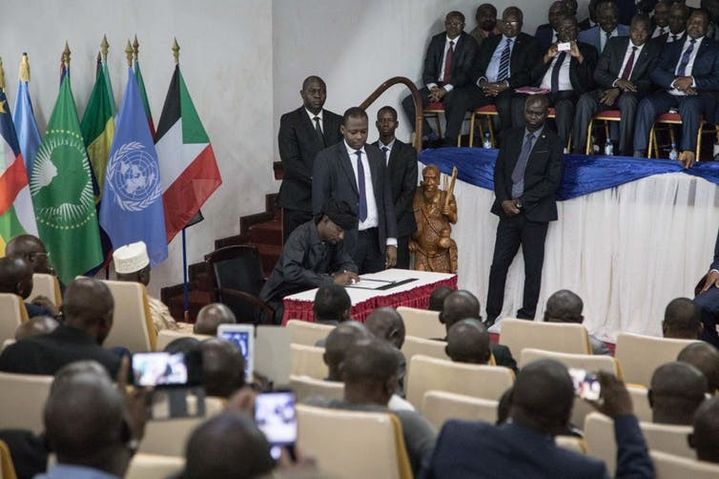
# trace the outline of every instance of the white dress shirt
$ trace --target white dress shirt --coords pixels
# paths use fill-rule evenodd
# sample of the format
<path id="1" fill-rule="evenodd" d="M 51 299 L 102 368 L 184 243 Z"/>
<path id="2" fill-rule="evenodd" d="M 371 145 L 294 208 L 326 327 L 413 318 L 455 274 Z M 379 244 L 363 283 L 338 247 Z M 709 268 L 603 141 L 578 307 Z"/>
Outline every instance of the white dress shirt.
<path id="1" fill-rule="evenodd" d="M 319 117 L 320 128 L 324 134 L 323 114 L 323 110 L 322 109 L 316 114 L 313 113 L 306 108 L 305 109 L 306 112 L 309 116 L 310 120 L 313 127 L 314 129 L 316 124 L 314 120 L 314 117 Z"/>
<path id="2" fill-rule="evenodd" d="M 359 221 L 359 225 L 358 230 L 364 230 L 376 227 L 379 225 L 377 206 L 373 186 L 370 166 L 364 146 L 359 150 L 352 149 L 345 140 L 344 143 L 351 163 L 355 178 L 356 184 L 359 190 L 357 159 L 356 151 L 361 151 L 361 159 L 364 170 L 364 176 L 366 200 L 367 204 L 367 218 L 363 221 Z"/>
<path id="3" fill-rule="evenodd" d="M 662 27 L 658 26 L 656 26 L 652 35 L 651 38 L 655 38 L 669 32 L 669 27 L 667 26 Z"/>
<path id="4" fill-rule="evenodd" d="M 607 32 L 606 32 L 600 28 L 600 53 L 604 50 L 608 38 L 607 37 Z M 619 36 L 618 30 L 615 26 L 615 29 L 609 34 L 609 38 L 613 38 Z"/>
<path id="5" fill-rule="evenodd" d="M 450 48 L 450 42 L 453 42 L 454 54 L 456 56 L 457 43 L 461 35 L 451 40 L 447 35 L 446 38 L 444 52 L 441 62 L 441 67 L 439 75 L 436 81 L 440 82 L 443 80 L 445 72 L 445 65 L 447 53 Z M 443 87 L 448 93 L 453 89 L 453 85 L 449 83 L 445 83 Z M 425 86 L 430 90 L 438 85 L 435 83 L 431 83 Z M 453 59 L 454 62 L 454 56 Z"/>
<path id="6" fill-rule="evenodd" d="M 388 164 L 392 149 L 396 139 L 393 139 L 389 144 L 385 145 L 383 144 L 381 140 L 378 140 L 378 146 L 381 152 L 383 148 L 387 148 L 386 154 L 384 151 L 385 157 L 385 165 L 387 166 Z"/>
<path id="7" fill-rule="evenodd" d="M 705 37 L 700 37 L 696 39 L 695 38 L 694 47 L 689 57 L 689 59 L 684 72 L 684 76 L 692 76 L 693 68 L 694 63 L 698 52 L 704 38 Z M 688 48 L 690 47 L 692 38 L 687 35 L 678 61 L 675 68 L 675 75 L 679 75 L 677 72 L 681 63 L 681 60 Z M 669 93 L 675 96 L 684 96 L 687 94 L 674 88 L 673 87 L 674 82 L 672 82 L 672 87 L 669 91 Z M 697 87 L 694 79 L 692 82 L 692 87 Z"/>
<path id="8" fill-rule="evenodd" d="M 570 77 L 570 65 L 572 56 L 568 50 L 567 52 L 564 61 L 561 66 L 558 79 L 558 91 L 564 91 L 573 90 Z M 540 87 L 544 89 L 551 90 L 551 84 L 552 72 L 561 52 L 559 52 L 553 59 L 543 78 Z"/>
<path id="9" fill-rule="evenodd" d="M 668 32 L 668 36 L 666 40 L 666 43 L 673 43 L 674 41 L 674 37 L 676 36 L 677 41 L 679 41 L 683 40 L 685 35 L 685 31 L 683 31 L 677 34 L 673 34 L 670 32 Z"/>

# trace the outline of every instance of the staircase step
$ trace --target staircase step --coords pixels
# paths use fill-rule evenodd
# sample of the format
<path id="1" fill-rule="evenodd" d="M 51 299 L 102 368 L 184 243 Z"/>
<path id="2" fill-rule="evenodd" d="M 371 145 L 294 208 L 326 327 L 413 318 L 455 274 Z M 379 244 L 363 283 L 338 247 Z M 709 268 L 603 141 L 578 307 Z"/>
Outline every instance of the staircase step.
<path id="1" fill-rule="evenodd" d="M 198 291 L 190 291 L 188 295 L 189 311 L 189 316 L 188 320 L 190 323 L 194 323 L 200 309 L 206 305 L 214 301 L 213 294 L 205 291 Z M 182 293 L 178 295 L 175 295 L 170 298 L 167 305 L 172 316 L 179 321 L 184 321 L 184 298 Z"/>
<path id="2" fill-rule="evenodd" d="M 264 276 L 269 277 L 282 252 L 282 246 L 270 244 L 261 243 L 252 245 L 256 247 L 261 258 Z"/>
<path id="3" fill-rule="evenodd" d="M 278 218 L 268 221 L 267 221 L 250 226 L 249 231 L 249 242 L 253 244 L 263 244 L 261 243 L 276 245 L 282 245 L 282 225 Z"/>

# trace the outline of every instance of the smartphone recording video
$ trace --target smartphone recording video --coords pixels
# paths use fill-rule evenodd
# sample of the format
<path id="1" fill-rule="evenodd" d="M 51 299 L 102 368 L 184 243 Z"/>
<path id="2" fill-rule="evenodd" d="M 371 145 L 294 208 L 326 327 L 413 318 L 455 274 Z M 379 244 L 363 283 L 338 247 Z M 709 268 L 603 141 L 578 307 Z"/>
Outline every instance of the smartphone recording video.
<path id="1" fill-rule="evenodd" d="M 255 420 L 258 427 L 265 435 L 271 446 L 271 455 L 275 460 L 279 459 L 282 448 L 286 448 L 294 460 L 294 446 L 297 436 L 297 423 L 295 407 L 295 394 L 290 391 L 277 391 L 258 394 L 255 401 Z"/>
<path id="2" fill-rule="evenodd" d="M 132 357 L 132 366 L 134 385 L 142 387 L 158 387 L 183 386 L 188 383 L 188 368 L 186 363 L 184 354 L 173 354 L 161 352 L 153 353 L 135 353 Z"/>
<path id="3" fill-rule="evenodd" d="M 570 368 L 569 373 L 572 379 L 576 396 L 586 400 L 595 401 L 599 400 L 601 393 L 601 386 L 597 375 L 591 372 L 581 369 Z"/>
<path id="4" fill-rule="evenodd" d="M 217 337 L 227 340 L 236 346 L 243 355 L 245 364 L 245 377 L 247 382 L 252 382 L 253 378 L 254 364 L 254 326 L 243 324 L 223 324 L 218 327 Z"/>

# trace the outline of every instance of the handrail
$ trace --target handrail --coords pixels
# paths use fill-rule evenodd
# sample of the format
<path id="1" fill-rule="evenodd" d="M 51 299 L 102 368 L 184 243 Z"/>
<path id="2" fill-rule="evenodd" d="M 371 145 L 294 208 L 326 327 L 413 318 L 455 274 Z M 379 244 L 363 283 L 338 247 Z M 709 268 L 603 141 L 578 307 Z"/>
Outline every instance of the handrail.
<path id="1" fill-rule="evenodd" d="M 384 82 L 378 87 L 359 105 L 365 110 L 389 88 L 399 83 L 404 84 L 410 90 L 415 106 L 415 148 L 418 154 L 422 150 L 423 110 L 423 102 L 420 94 L 414 83 L 406 77 L 398 76 L 389 79 Z"/>

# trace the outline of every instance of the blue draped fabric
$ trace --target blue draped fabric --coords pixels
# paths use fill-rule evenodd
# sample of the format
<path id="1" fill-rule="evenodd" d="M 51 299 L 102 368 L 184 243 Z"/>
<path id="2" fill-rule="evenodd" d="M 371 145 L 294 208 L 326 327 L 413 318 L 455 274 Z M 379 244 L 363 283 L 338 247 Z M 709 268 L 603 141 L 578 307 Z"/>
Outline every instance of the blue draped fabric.
<path id="1" fill-rule="evenodd" d="M 689 170 L 685 169 L 677 162 L 669 160 L 650 160 L 641 158 L 573 155 L 564 155 L 562 182 L 556 197 L 560 200 L 567 200 L 624 184 L 650 176 L 667 173 L 681 172 L 700 177 L 719 186 L 719 162 L 701 162 Z M 420 153 L 419 161 L 426 165 L 431 164 L 437 165 L 443 173 L 450 174 L 453 166 L 458 166 L 458 179 L 482 188 L 493 190 L 493 171 L 498 151 L 494 149 L 468 148 L 442 148 L 425 150 Z"/>

